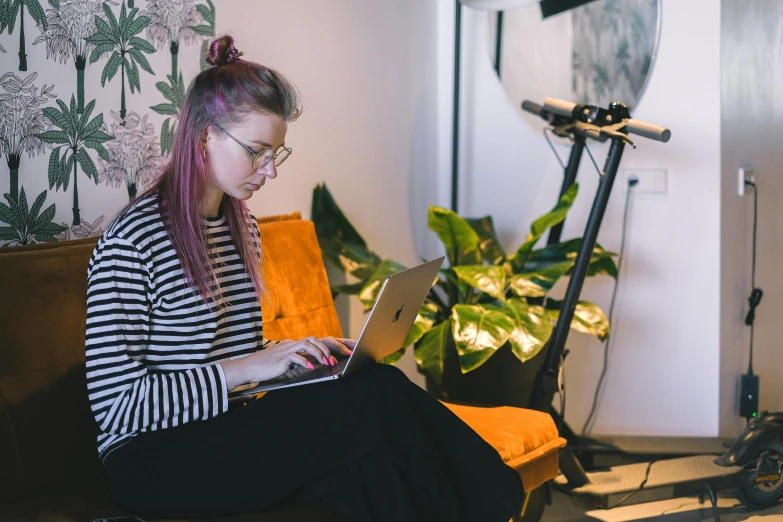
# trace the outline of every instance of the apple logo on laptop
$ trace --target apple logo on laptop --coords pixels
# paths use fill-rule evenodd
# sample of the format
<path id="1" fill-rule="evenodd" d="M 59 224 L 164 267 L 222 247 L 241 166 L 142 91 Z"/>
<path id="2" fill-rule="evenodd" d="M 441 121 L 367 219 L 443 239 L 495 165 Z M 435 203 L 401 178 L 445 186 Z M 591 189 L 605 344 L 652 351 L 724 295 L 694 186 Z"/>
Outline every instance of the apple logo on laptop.
<path id="1" fill-rule="evenodd" d="M 396 313 L 392 323 L 396 323 L 399 319 L 402 312 L 404 308 L 404 303 Z"/>

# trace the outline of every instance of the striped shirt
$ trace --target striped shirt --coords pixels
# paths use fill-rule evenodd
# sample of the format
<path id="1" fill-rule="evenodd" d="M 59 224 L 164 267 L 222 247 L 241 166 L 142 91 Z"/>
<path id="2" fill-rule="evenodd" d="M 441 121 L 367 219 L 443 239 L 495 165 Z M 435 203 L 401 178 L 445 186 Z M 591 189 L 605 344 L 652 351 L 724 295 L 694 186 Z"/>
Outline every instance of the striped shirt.
<path id="1" fill-rule="evenodd" d="M 226 217 L 204 218 L 208 231 L 211 261 L 223 293 L 219 301 L 223 307 L 208 306 L 187 281 L 174 247 L 167 234 L 154 195 L 142 199 L 114 221 L 99 240 L 88 265 L 86 340 L 86 362 L 88 395 L 91 408 L 99 427 L 98 450 L 102 461 L 112 451 L 140 432 L 160 430 L 190 422 L 210 419 L 226 412 L 228 408 L 226 381 L 220 361 L 247 356 L 274 343 L 263 339 L 261 309 L 257 293 L 231 239 Z M 254 217 L 249 225 L 261 241 Z"/>

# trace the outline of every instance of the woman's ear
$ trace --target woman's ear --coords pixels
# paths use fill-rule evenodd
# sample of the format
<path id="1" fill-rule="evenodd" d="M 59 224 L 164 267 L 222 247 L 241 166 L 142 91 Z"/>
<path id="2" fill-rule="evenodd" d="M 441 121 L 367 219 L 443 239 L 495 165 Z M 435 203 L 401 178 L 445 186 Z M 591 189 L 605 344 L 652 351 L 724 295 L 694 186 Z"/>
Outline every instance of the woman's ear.
<path id="1" fill-rule="evenodd" d="M 202 148 L 202 150 L 206 146 L 211 130 L 209 125 L 208 125 L 206 126 L 205 126 L 200 135 L 199 141 Z"/>

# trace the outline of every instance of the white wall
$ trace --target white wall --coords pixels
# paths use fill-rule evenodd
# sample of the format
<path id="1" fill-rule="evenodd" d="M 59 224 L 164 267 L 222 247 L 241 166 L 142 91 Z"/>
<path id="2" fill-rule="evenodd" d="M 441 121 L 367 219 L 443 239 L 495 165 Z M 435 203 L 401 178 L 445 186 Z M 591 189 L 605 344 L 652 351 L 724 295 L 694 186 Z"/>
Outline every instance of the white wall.
<path id="1" fill-rule="evenodd" d="M 278 178 L 249 202 L 250 209 L 259 216 L 299 210 L 309 218 L 312 188 L 324 181 L 353 224 L 377 253 L 412 267 L 421 256 L 435 256 L 433 237 L 426 228 L 427 206 L 434 202 L 439 189 L 437 176 L 438 148 L 437 137 L 436 4 L 417 0 L 342 0 L 334 2 L 314 2 L 310 0 L 259 3 L 248 0 L 232 1 L 232 15 L 217 18 L 217 33 L 230 32 L 247 58 L 277 68 L 298 86 L 303 98 L 305 111 L 300 120 L 290 126 L 286 142 L 295 149 L 292 157 L 280 170 Z M 340 297 L 337 304 L 345 334 L 357 337 L 366 318 L 355 298 Z M 409 354 L 400 365 L 415 382 L 423 383 Z"/>
<path id="2" fill-rule="evenodd" d="M 672 128 L 672 139 L 667 145 L 638 138 L 638 150 L 627 149 L 620 169 L 648 167 L 667 169 L 669 186 L 666 196 L 634 196 L 622 285 L 619 296 L 614 348 L 596 425 L 595 433 L 711 436 L 718 435 L 720 373 L 719 369 L 720 235 L 720 3 L 716 0 L 667 1 L 663 1 L 661 42 L 651 80 L 633 116 Z M 554 205 L 563 174 L 539 131 L 518 117 L 514 108 L 521 100 L 508 100 L 492 69 L 486 48 L 484 15 L 464 9 L 461 187 L 460 213 L 475 216 L 492 214 L 505 248 L 514 249 L 523 241 L 531 221 Z M 579 430 L 587 415 L 601 366 L 602 344 L 579 333 L 569 337 L 567 422 Z M 579 174 L 581 193 L 565 227 L 564 238 L 581 235 L 597 185 L 597 174 L 586 155 Z M 625 188 L 619 175 L 598 240 L 606 249 L 619 250 Z M 453 20 L 453 2 L 440 0 L 440 46 L 453 50 Z M 590 281 L 581 295 L 608 308 L 612 285 L 609 279 Z M 593 153 L 602 168 L 606 149 L 592 146 Z M 451 89 L 441 82 L 440 95 L 450 99 Z M 542 71 L 531 71 L 529 81 L 534 84 Z"/>

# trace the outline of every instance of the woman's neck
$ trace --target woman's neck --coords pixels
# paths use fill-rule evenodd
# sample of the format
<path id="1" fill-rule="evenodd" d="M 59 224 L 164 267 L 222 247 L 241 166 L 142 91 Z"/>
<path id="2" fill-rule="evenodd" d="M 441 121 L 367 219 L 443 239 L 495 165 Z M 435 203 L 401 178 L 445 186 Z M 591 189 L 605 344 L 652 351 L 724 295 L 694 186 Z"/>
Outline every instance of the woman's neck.
<path id="1" fill-rule="evenodd" d="M 213 218 L 219 216 L 221 204 L 224 194 L 222 191 L 208 187 L 206 197 L 202 207 L 202 212 L 205 217 Z"/>

